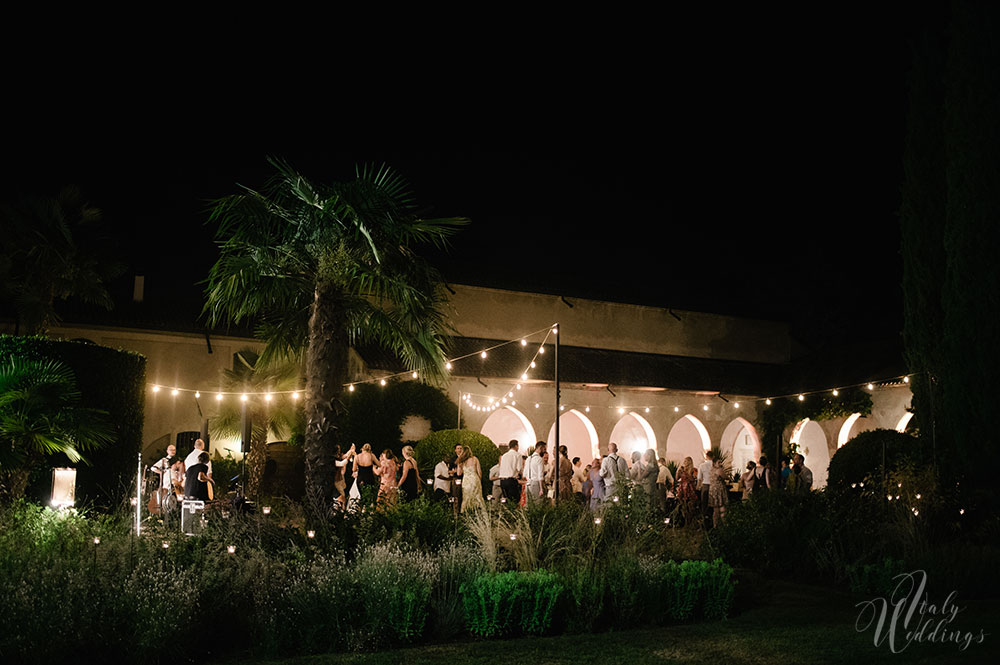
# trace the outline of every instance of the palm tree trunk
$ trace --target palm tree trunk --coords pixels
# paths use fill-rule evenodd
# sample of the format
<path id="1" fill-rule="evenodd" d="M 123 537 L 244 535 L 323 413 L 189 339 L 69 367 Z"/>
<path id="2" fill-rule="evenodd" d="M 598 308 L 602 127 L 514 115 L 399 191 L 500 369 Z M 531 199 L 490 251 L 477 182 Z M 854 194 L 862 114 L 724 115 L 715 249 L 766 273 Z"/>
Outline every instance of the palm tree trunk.
<path id="1" fill-rule="evenodd" d="M 246 471 L 247 477 L 246 492 L 248 497 L 257 499 L 259 494 L 261 482 L 266 464 L 267 450 L 267 428 L 254 427 L 252 431 L 249 451 L 246 460 Z M 259 417 L 257 413 L 253 416 Z"/>
<path id="2" fill-rule="evenodd" d="M 348 375 L 348 350 L 347 329 L 344 304 L 339 290 L 327 283 L 319 282 L 316 288 L 309 325 L 309 335 L 305 366 L 306 380 L 305 413 L 307 422 L 304 440 L 306 498 L 318 508 L 325 508 L 331 504 L 334 496 L 333 480 L 334 472 L 332 451 L 338 434 L 338 425 L 344 409 L 341 397 Z"/>

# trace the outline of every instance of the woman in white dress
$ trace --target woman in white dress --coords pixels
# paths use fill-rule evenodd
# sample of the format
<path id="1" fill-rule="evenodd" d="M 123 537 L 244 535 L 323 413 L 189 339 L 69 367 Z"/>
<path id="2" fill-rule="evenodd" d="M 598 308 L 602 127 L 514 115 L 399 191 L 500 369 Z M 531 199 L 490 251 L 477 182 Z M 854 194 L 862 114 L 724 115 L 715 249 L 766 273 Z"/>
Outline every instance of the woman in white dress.
<path id="1" fill-rule="evenodd" d="M 481 482 L 481 467 L 478 458 L 472 455 L 471 449 L 467 446 L 462 446 L 457 462 L 457 471 L 462 480 L 462 497 L 461 512 L 468 512 L 477 508 L 485 509 L 485 502 L 483 498 Z"/>

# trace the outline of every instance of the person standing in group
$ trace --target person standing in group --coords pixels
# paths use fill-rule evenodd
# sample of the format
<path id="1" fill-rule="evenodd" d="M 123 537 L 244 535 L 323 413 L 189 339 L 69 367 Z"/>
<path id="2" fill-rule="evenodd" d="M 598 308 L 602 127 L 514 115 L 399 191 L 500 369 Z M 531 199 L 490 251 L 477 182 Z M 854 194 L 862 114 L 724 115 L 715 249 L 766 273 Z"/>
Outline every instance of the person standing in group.
<path id="1" fill-rule="evenodd" d="M 472 455 L 471 447 L 463 446 L 457 461 L 457 473 L 462 479 L 462 498 L 461 513 L 469 512 L 475 509 L 485 509 L 485 503 L 483 497 L 481 481 L 481 466 L 478 458 Z"/>
<path id="2" fill-rule="evenodd" d="M 544 456 L 546 452 L 546 444 L 543 442 L 538 442 L 527 462 L 525 475 L 526 479 L 525 493 L 528 502 L 535 502 L 539 500 L 543 497 L 544 463 Z"/>
<path id="3" fill-rule="evenodd" d="M 609 453 L 603 460 L 599 473 L 605 484 L 605 502 L 614 501 L 615 496 L 621 491 L 624 482 L 628 480 L 629 476 L 629 470 L 625 459 L 618 455 L 618 447 L 615 442 L 611 442 L 608 447 Z"/>
<path id="4" fill-rule="evenodd" d="M 434 473 L 434 499 L 440 501 L 445 502 L 451 496 L 452 486 L 452 476 L 449 468 L 450 454 L 445 453 L 439 463 L 435 466 Z"/>
<path id="5" fill-rule="evenodd" d="M 572 464 L 568 458 L 568 451 L 567 446 L 563 445 L 559 447 L 559 453 L 556 461 L 552 463 L 549 473 L 549 486 L 554 491 L 556 484 L 556 477 L 558 473 L 558 497 L 559 501 L 571 500 L 573 496 L 572 482 L 573 476 L 573 468 Z"/>
<path id="6" fill-rule="evenodd" d="M 458 468 L 458 460 L 461 455 L 463 446 L 462 444 L 457 444 L 454 448 L 454 455 L 450 458 L 449 465 L 449 469 L 452 480 L 451 487 L 451 496 L 454 500 L 456 510 L 460 509 L 463 496 L 462 491 L 462 479 L 460 476 Z"/>
<path id="7" fill-rule="evenodd" d="M 333 452 L 334 465 L 333 474 L 333 482 L 336 493 L 337 491 L 336 500 L 343 508 L 346 504 L 346 499 L 347 483 L 345 478 L 344 469 L 355 453 L 355 446 L 352 444 L 347 453 L 341 455 L 341 449 L 339 444 L 335 444 Z"/>
<path id="8" fill-rule="evenodd" d="M 187 456 L 184 461 L 185 469 L 190 467 L 199 463 L 200 454 L 204 451 L 207 455 L 205 440 L 199 438 L 194 441 L 194 448 Z M 207 474 L 210 478 L 212 475 L 212 465 L 210 455 L 207 464 L 208 469 Z"/>
<path id="9" fill-rule="evenodd" d="M 185 496 L 189 500 L 209 501 L 208 489 L 208 485 L 212 480 L 208 470 L 209 458 L 208 453 L 201 451 L 195 464 L 186 467 L 185 475 Z"/>
<path id="10" fill-rule="evenodd" d="M 762 454 L 754 471 L 756 478 L 754 484 L 754 492 L 758 494 L 767 491 L 778 489 L 775 475 L 769 464 L 769 459 Z"/>
<path id="11" fill-rule="evenodd" d="M 811 470 L 804 465 L 804 456 L 800 454 L 796 453 L 793 458 L 793 470 L 798 476 L 797 490 L 804 493 L 811 491 L 813 483 L 813 474 Z"/>
<path id="12" fill-rule="evenodd" d="M 603 502 L 606 496 L 605 481 L 601 474 L 602 459 L 595 458 L 590 465 L 589 478 L 591 485 L 589 504 L 591 510 L 597 510 Z"/>
<path id="13" fill-rule="evenodd" d="M 377 486 L 374 471 L 377 461 L 371 450 L 371 445 L 368 443 L 363 444 L 361 452 L 355 455 L 352 466 L 355 479 L 354 485 L 350 491 L 351 498 L 361 500 L 363 488 L 376 488 Z"/>
<path id="14" fill-rule="evenodd" d="M 572 483 L 572 489 L 574 494 L 577 498 L 578 502 L 585 506 L 588 499 L 584 495 L 584 491 L 583 484 L 587 481 L 588 477 L 587 471 L 583 465 L 579 456 L 572 459 L 573 470 Z"/>
<path id="15" fill-rule="evenodd" d="M 704 459 L 698 469 L 698 483 L 700 487 L 700 492 L 701 506 L 703 518 L 707 519 L 709 512 L 709 493 L 713 464 L 706 451 Z"/>
<path id="16" fill-rule="evenodd" d="M 490 492 L 489 496 L 492 497 L 492 500 L 498 501 L 502 495 L 502 492 L 500 486 L 500 477 L 499 473 L 500 469 L 500 460 L 498 459 L 497 464 L 491 467 L 488 474 L 488 479 L 490 483 Z M 507 452 L 505 446 L 498 446 L 501 456 Z"/>
<path id="17" fill-rule="evenodd" d="M 641 487 L 639 476 L 642 470 L 642 463 L 641 458 L 642 454 L 638 451 L 633 451 L 631 455 L 631 463 L 629 467 L 629 477 L 634 487 Z"/>
<path id="18" fill-rule="evenodd" d="M 656 459 L 656 451 L 650 447 L 643 455 L 641 461 L 641 468 L 639 474 L 637 474 L 639 486 L 643 487 L 648 503 L 648 509 L 653 510 L 657 508 L 658 504 L 656 499 L 657 493 L 657 478 L 659 473 L 659 469 Z"/>
<path id="19" fill-rule="evenodd" d="M 747 500 L 751 495 L 753 491 L 756 479 L 756 475 L 755 471 L 756 465 L 752 460 L 747 462 L 746 470 L 741 475 L 739 485 L 742 492 L 742 500 Z"/>
<path id="20" fill-rule="evenodd" d="M 709 473 L 710 481 L 708 502 L 713 511 L 712 521 L 713 527 L 717 527 L 724 519 L 725 510 L 728 503 L 727 479 L 723 465 L 722 460 L 715 460 L 711 465 L 711 469 Z"/>
<path id="21" fill-rule="evenodd" d="M 664 457 L 660 457 L 658 461 L 658 470 L 656 483 L 657 487 L 657 504 L 660 510 L 665 512 L 667 503 L 667 493 L 673 489 L 674 483 L 674 479 L 667 465 Z"/>
<path id="22" fill-rule="evenodd" d="M 691 523 L 692 518 L 697 510 L 698 497 L 697 474 L 694 467 L 692 458 L 689 456 L 684 459 L 681 466 L 678 470 L 677 479 L 677 498 L 680 503 L 686 524 Z"/>
<path id="23" fill-rule="evenodd" d="M 407 445 L 402 448 L 403 463 L 398 486 L 400 495 L 400 500 L 406 502 L 415 500 L 420 489 L 420 479 L 416 461 L 414 455 L 414 450 L 412 445 Z"/>
<path id="24" fill-rule="evenodd" d="M 786 456 L 781 457 L 781 464 L 779 480 L 781 489 L 785 489 L 790 475 L 792 473 L 790 463 L 790 459 Z"/>
<path id="25" fill-rule="evenodd" d="M 379 476 L 381 480 L 377 498 L 377 504 L 383 506 L 390 506 L 396 504 L 398 491 L 397 484 L 397 464 L 394 456 L 391 450 L 387 448 L 383 452 L 377 465 L 373 467 L 374 474 Z"/>
<path id="26" fill-rule="evenodd" d="M 511 440 L 508 445 L 508 450 L 500 456 L 499 466 L 500 488 L 507 501 L 512 505 L 517 505 L 521 493 L 520 478 L 523 470 L 524 462 L 518 449 L 519 445 L 517 440 Z"/>

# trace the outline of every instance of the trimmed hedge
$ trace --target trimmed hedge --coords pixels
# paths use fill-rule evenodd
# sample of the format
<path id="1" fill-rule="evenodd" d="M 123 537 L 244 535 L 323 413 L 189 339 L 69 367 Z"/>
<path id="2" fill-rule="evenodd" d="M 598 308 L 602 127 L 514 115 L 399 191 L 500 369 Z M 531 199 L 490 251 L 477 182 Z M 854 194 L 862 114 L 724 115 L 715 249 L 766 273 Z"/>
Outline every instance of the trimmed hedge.
<path id="1" fill-rule="evenodd" d="M 459 430 L 452 429 L 433 432 L 418 443 L 414 450 L 421 476 L 425 479 L 433 477 L 433 468 L 447 455 L 453 455 L 455 446 L 460 444 L 469 446 L 472 450 L 473 455 L 478 458 L 482 469 L 482 485 L 485 492 L 489 486 L 488 475 L 490 468 L 498 463 L 500 454 L 497 446 L 486 436 L 470 430 Z"/>
<path id="2" fill-rule="evenodd" d="M 907 464 L 919 462 L 921 448 L 919 440 L 912 435 L 886 429 L 877 429 L 858 434 L 837 450 L 830 461 L 828 475 L 828 489 L 837 492 L 848 490 L 852 483 L 862 483 L 869 475 L 882 473 L 884 445 L 885 474 L 890 474 Z"/>
<path id="3" fill-rule="evenodd" d="M 105 410 L 115 429 L 116 439 L 112 444 L 86 455 L 90 464 L 78 464 L 77 487 L 77 500 L 90 502 L 105 509 L 121 503 L 129 493 L 142 443 L 143 414 L 145 391 L 145 358 L 138 354 L 85 343 L 50 339 L 43 337 L 20 337 L 0 335 L 0 357 L 17 356 L 33 359 L 54 359 L 64 363 L 74 371 L 81 396 L 81 406 Z M 57 461 L 54 457 L 53 466 L 69 465 L 68 460 Z M 41 481 L 47 482 L 47 473 L 42 473 Z"/>
<path id="4" fill-rule="evenodd" d="M 394 381 L 383 387 L 368 383 L 356 385 L 354 392 L 344 392 L 344 403 L 347 408 L 340 434 L 341 445 L 344 450 L 353 442 L 360 448 L 363 443 L 370 443 L 377 453 L 389 447 L 398 455 L 402 447 L 400 426 L 409 415 L 424 416 L 430 423 L 431 431 L 442 430 L 453 426 L 457 421 L 458 414 L 457 405 L 440 389 L 415 381 Z"/>

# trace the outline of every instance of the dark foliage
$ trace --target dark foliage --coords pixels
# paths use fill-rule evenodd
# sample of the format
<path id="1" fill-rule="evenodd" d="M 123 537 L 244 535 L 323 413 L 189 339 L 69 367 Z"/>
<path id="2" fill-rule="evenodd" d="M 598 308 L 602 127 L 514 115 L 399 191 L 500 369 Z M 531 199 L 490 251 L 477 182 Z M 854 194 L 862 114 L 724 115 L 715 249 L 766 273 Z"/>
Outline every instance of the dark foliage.
<path id="1" fill-rule="evenodd" d="M 342 429 L 342 448 L 346 450 L 352 442 L 359 447 L 364 443 L 371 443 L 375 452 L 390 447 L 398 456 L 403 445 L 400 427 L 406 417 L 412 415 L 424 417 L 429 421 L 431 432 L 453 428 L 457 421 L 457 407 L 441 389 L 415 381 L 391 381 L 384 387 L 373 384 L 359 384 L 353 392 L 347 392 L 345 398 L 346 412 Z"/>
<path id="2" fill-rule="evenodd" d="M 78 466 L 77 487 L 77 500 L 106 508 L 117 506 L 126 500 L 134 474 L 142 442 L 143 413 L 145 393 L 145 358 L 139 354 L 78 342 L 55 340 L 39 337 L 22 337 L 0 336 L 0 356 L 16 356 L 32 359 L 56 359 L 74 371 L 81 396 L 81 406 L 105 411 L 114 428 L 115 440 L 109 445 L 87 456 L 91 464 Z M 35 478 L 44 487 L 46 480 L 46 472 Z M 63 466 L 69 464 L 64 460 L 52 465 Z"/>

